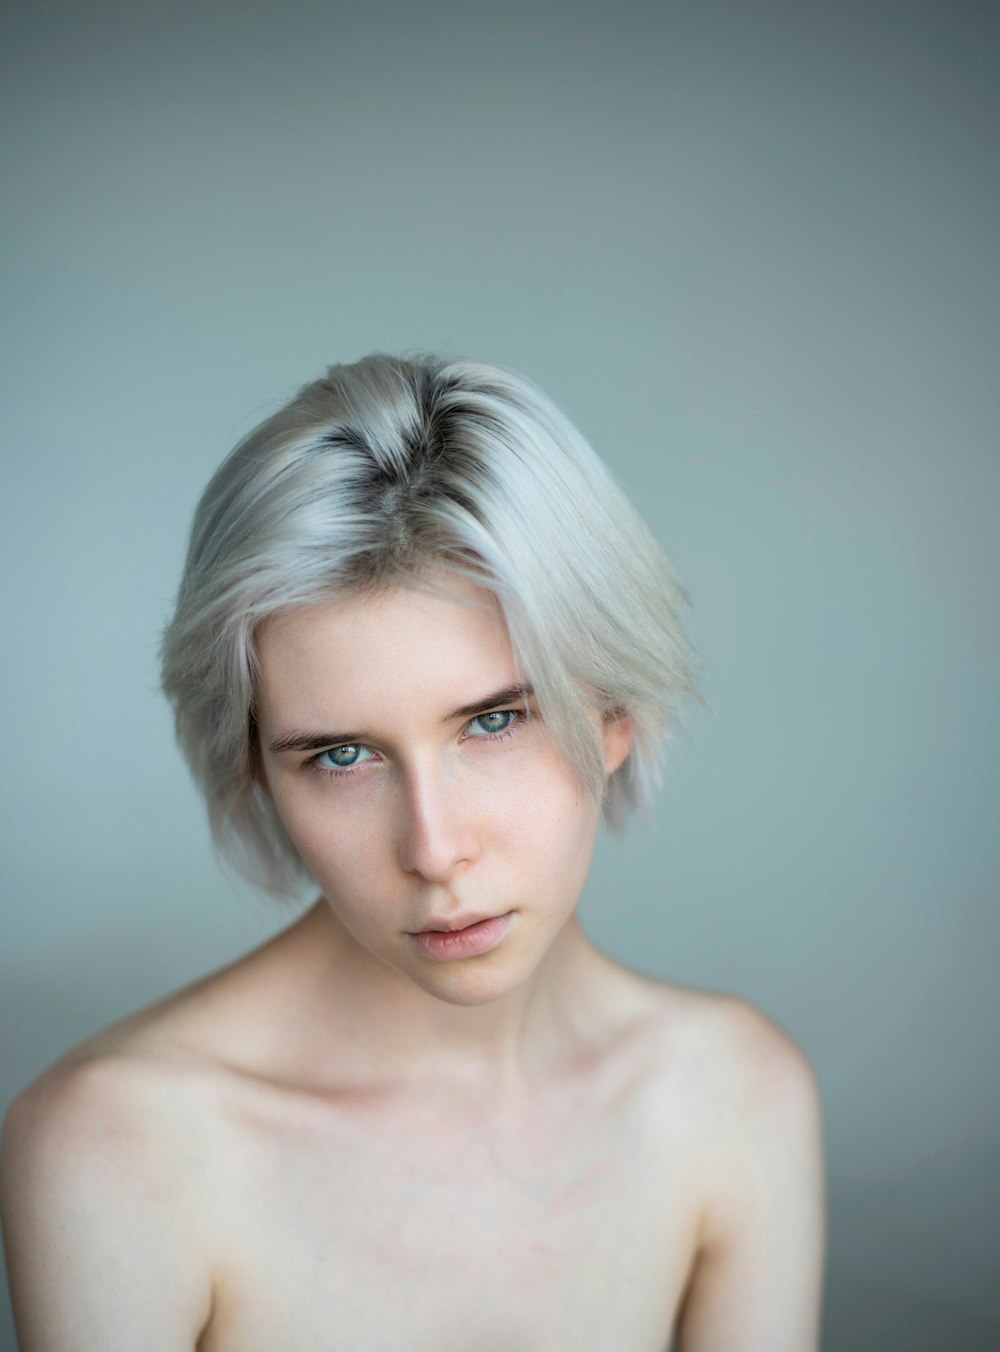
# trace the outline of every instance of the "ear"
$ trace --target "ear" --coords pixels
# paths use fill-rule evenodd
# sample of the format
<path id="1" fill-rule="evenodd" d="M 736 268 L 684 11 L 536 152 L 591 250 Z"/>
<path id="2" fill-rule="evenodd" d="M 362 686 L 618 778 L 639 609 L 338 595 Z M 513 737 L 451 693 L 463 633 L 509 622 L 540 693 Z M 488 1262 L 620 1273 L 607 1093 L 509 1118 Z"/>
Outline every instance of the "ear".
<path id="1" fill-rule="evenodd" d="M 635 733 L 633 721 L 627 710 L 622 707 L 604 712 L 602 719 L 602 733 L 605 769 L 609 777 L 625 763 L 634 743 Z"/>

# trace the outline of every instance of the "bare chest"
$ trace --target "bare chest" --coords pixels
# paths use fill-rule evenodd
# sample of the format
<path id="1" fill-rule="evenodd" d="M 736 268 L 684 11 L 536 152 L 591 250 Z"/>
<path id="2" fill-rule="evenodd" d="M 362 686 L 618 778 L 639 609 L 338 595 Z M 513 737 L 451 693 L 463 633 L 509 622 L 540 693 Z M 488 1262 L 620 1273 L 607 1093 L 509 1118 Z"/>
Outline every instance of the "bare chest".
<path id="1" fill-rule="evenodd" d="M 680 1135 L 655 1128 L 644 1113 L 578 1108 L 461 1124 L 438 1104 L 385 1113 L 356 1102 L 329 1112 L 250 1127 L 241 1137 L 232 1155 L 224 1271 L 212 1320 L 199 1345 L 200 1352 L 341 1352 L 419 1352 L 493 1352 L 556 1352 L 619 1349 L 623 1352 L 666 1352 L 677 1308 L 690 1273 L 698 1218 L 698 1197 Z"/>

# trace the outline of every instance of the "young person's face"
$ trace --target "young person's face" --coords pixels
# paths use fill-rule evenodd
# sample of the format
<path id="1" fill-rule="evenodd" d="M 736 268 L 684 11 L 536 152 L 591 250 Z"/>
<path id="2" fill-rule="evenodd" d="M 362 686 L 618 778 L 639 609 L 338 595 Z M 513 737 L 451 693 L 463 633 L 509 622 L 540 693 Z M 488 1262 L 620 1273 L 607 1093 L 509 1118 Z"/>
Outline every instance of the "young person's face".
<path id="1" fill-rule="evenodd" d="M 534 970 L 574 911 L 589 865 L 600 810 L 576 778 L 527 695 L 498 606 L 488 592 L 452 580 L 448 596 L 400 585 L 381 593 L 292 609 L 267 622 L 257 637 L 260 666 L 257 717 L 262 777 L 284 825 L 337 917 L 366 952 L 445 1001 L 462 1004 L 483 1003 L 519 986 Z M 603 721 L 595 714 L 609 774 L 624 761 L 632 740 L 627 719 Z M 505 919 L 452 940 L 414 937 L 431 928 L 453 929 L 484 917 Z"/>

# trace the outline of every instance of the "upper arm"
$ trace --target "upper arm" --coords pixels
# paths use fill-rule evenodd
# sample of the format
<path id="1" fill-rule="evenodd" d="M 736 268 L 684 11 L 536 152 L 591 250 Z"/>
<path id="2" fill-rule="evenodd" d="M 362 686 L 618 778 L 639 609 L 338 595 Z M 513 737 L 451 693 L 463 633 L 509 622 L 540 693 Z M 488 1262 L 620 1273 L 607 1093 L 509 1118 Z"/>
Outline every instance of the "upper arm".
<path id="1" fill-rule="evenodd" d="M 751 1006 L 736 1001 L 729 1007 L 723 1060 L 727 1088 L 715 1100 L 711 1182 L 699 1254 L 679 1322 L 680 1352 L 807 1352 L 818 1347 L 825 1248 L 825 1195 L 820 1094 L 807 1058 L 790 1038 Z"/>
<path id="2" fill-rule="evenodd" d="M 0 1204 L 15 1319 L 22 1352 L 120 1352 L 140 1347 L 149 1352 L 191 1352 L 211 1312 L 211 1279 L 204 1261 L 205 1246 L 191 1186 L 183 1177 L 184 1156 L 194 1143 L 182 1141 L 169 1087 L 145 1068 L 98 1060 L 44 1076 L 16 1100 L 5 1120 L 0 1158 Z"/>

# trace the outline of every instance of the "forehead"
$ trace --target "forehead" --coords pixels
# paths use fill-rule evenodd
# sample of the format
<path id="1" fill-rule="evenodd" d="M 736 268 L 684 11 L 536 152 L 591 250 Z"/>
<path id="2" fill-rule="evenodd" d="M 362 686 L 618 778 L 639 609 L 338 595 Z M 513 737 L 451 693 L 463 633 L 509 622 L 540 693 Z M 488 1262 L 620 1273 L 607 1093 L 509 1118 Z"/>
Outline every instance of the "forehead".
<path id="1" fill-rule="evenodd" d="M 258 719 L 272 727 L 281 722 L 326 718 L 336 712 L 338 722 L 365 724 L 381 713 L 407 706 L 414 712 L 454 707 L 521 678 L 499 604 L 493 594 L 465 580 L 429 578 L 429 585 L 403 585 L 289 609 L 267 620 L 258 631 L 256 643 L 259 668 L 257 685 Z"/>

